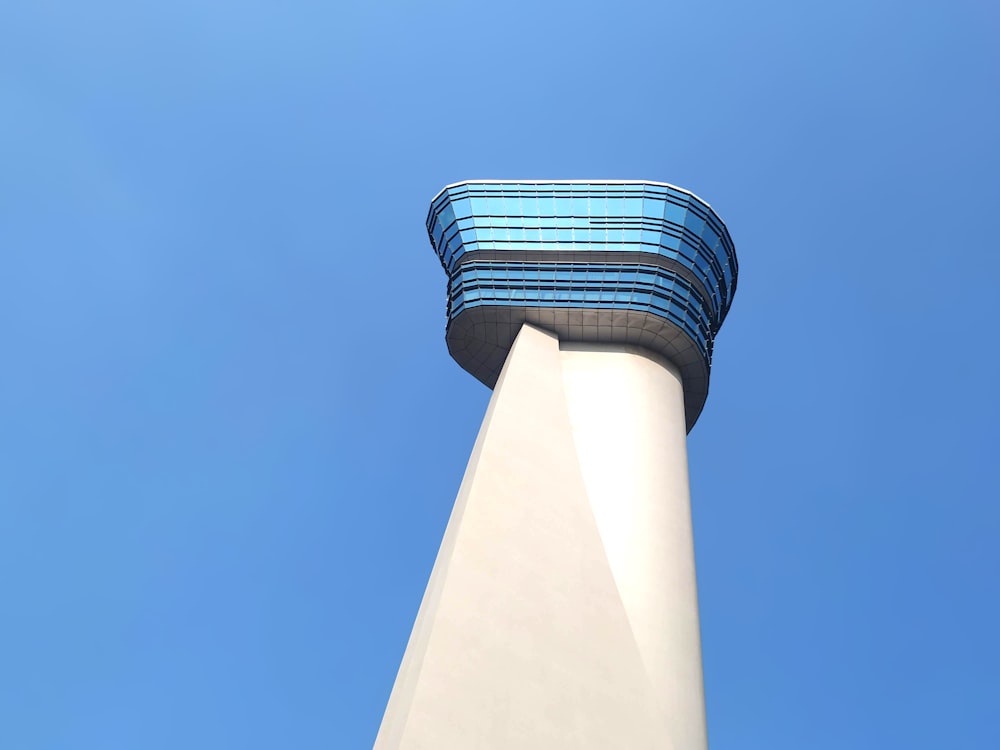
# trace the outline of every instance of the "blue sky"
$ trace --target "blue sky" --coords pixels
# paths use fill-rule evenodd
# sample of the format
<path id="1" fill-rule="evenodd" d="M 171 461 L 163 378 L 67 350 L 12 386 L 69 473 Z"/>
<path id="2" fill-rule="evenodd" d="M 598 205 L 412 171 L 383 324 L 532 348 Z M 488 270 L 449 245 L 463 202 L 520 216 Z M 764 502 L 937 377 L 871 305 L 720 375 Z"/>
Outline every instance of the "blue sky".
<path id="1" fill-rule="evenodd" d="M 444 345 L 445 281 L 422 226 L 430 198 L 446 183 L 472 178 L 649 179 L 676 183 L 706 198 L 728 223 L 741 261 L 739 292 L 717 344 L 709 404 L 689 439 L 711 744 L 720 750 L 1000 748 L 1000 524 L 997 204 L 1000 200 L 1000 13 L 995 2 L 685 3 L 651 2 L 283 2 L 62 3 L 13 1 L 0 10 L 0 748 L 23 750 L 370 747 L 489 393 L 449 359 Z"/>

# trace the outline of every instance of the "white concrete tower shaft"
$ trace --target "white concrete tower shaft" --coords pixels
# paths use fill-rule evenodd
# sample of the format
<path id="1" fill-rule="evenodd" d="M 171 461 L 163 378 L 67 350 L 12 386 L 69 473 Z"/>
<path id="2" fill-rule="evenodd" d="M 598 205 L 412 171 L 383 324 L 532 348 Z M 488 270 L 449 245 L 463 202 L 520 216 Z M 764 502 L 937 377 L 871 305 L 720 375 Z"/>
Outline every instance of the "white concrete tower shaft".
<path id="1" fill-rule="evenodd" d="M 520 329 L 496 385 L 453 510 L 375 744 L 376 750 L 506 749 L 531 750 L 605 750 L 610 749 L 707 750 L 698 611 L 687 464 L 684 393 L 678 368 L 646 350 L 619 344 L 560 343 L 556 335 L 526 324 Z"/>

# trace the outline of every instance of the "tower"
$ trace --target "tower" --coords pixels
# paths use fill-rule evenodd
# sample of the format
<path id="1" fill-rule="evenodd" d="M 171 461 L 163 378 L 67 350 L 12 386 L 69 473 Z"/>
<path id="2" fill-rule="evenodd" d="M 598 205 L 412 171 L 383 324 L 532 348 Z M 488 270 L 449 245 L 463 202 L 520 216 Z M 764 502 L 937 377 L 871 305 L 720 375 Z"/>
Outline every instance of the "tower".
<path id="1" fill-rule="evenodd" d="M 476 181 L 447 186 L 432 202 L 427 222 L 431 242 L 448 275 L 447 348 L 460 365 L 493 391 L 375 743 L 376 749 L 605 750 L 609 748 L 695 750 L 707 749 L 697 598 L 685 440 L 706 402 L 713 343 L 736 291 L 737 263 L 729 232 L 710 206 L 687 191 L 662 183 L 613 181 L 507 182 Z"/>

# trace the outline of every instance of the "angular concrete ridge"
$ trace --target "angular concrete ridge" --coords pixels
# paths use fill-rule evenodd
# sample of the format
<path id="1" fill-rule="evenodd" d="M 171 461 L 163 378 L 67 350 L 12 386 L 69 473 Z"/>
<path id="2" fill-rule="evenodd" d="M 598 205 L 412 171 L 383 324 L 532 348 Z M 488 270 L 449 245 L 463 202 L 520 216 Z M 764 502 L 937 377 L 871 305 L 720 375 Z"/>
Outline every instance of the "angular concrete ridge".
<path id="1" fill-rule="evenodd" d="M 557 336 L 526 324 L 520 329 L 498 379 L 426 591 L 375 744 L 376 750 L 558 749 L 706 750 L 706 739 L 697 600 L 686 455 L 686 427 L 682 378 L 676 367 L 648 351 L 625 344 L 560 342 Z"/>

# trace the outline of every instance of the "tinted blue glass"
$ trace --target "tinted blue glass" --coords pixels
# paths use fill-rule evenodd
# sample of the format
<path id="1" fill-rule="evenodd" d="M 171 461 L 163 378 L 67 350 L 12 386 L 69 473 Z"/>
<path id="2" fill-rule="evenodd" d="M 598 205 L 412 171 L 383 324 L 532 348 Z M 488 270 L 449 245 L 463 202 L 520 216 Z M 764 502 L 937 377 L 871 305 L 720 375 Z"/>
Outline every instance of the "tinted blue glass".
<path id="1" fill-rule="evenodd" d="M 643 199 L 643 210 L 642 215 L 649 218 L 658 219 L 663 219 L 665 206 L 663 201 L 647 197 Z"/>
<path id="2" fill-rule="evenodd" d="M 707 206 L 686 193 L 662 185 L 636 184 L 474 184 L 455 185 L 435 198 L 428 216 L 428 232 L 445 266 L 455 272 L 451 282 L 451 314 L 476 304 L 522 305 L 557 304 L 635 309 L 637 293 L 648 309 L 677 322 L 700 345 L 707 360 L 711 347 L 711 336 L 726 310 L 737 276 L 734 250 L 724 226 Z M 632 265 L 592 264 L 589 271 L 578 263 L 566 263 L 563 252 L 615 252 L 638 249 L 682 261 L 702 280 L 711 298 L 703 300 L 686 281 L 660 269 Z M 498 262 L 474 270 L 465 254 L 478 250 L 541 252 L 552 257 L 555 265 L 520 267 Z M 558 270 L 568 265 L 571 272 Z"/>
<path id="3" fill-rule="evenodd" d="M 455 219 L 455 215 L 450 202 L 444 206 L 440 212 L 439 216 L 442 224 L 446 230 Z"/>
<path id="4" fill-rule="evenodd" d="M 472 214 L 471 203 L 467 198 L 450 201 L 456 217 L 470 217 Z"/>
<path id="5" fill-rule="evenodd" d="M 696 235 L 699 237 L 704 227 L 704 221 L 700 218 L 692 211 L 689 210 L 686 215 L 684 225 Z"/>
<path id="6" fill-rule="evenodd" d="M 683 224 L 686 212 L 684 208 L 673 203 L 667 202 L 665 206 L 664 217 L 666 221 L 678 224 Z"/>
<path id="7" fill-rule="evenodd" d="M 680 247 L 680 238 L 670 233 L 663 232 L 660 235 L 659 243 L 661 248 L 669 252 L 665 253 L 670 257 L 675 257 Z"/>

